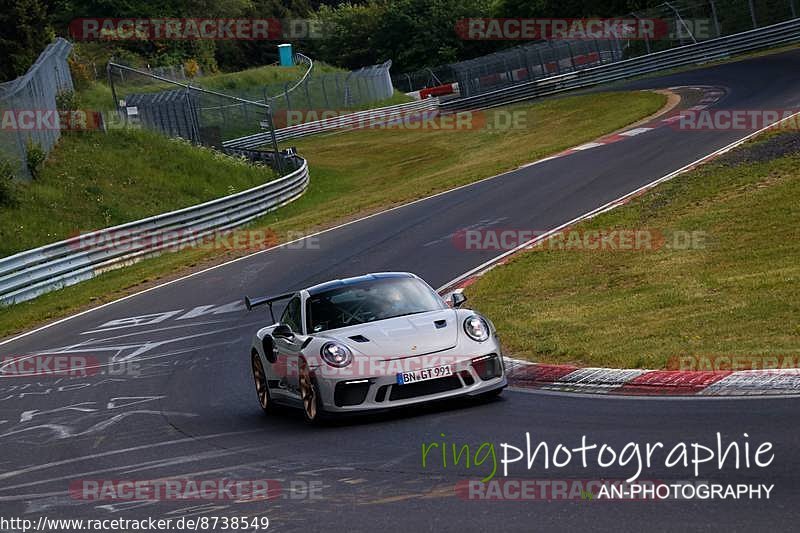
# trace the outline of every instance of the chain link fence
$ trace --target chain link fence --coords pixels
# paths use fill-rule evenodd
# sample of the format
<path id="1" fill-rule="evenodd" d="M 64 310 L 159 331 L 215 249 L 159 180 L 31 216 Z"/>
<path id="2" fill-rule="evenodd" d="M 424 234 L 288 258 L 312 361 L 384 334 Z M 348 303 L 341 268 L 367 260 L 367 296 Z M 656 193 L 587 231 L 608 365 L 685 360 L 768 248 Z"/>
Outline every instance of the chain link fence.
<path id="1" fill-rule="evenodd" d="M 623 45 L 619 39 L 605 40 L 570 40 L 548 41 L 514 48 L 479 58 L 450 65 L 461 96 L 465 97 L 483 93 L 523 82 L 547 77 L 620 60 L 623 54 Z"/>
<path id="2" fill-rule="evenodd" d="M 291 110 L 356 110 L 369 108 L 380 102 L 386 101 L 393 97 L 394 93 L 390 72 L 391 60 L 382 64 L 369 66 L 349 72 L 320 72 L 315 68 L 311 68 L 308 74 L 299 82 L 290 82 L 266 85 L 262 97 L 271 104 L 279 127 L 286 126 L 281 119 Z M 301 61 L 311 61 L 302 55 Z"/>
<path id="3" fill-rule="evenodd" d="M 568 39 L 541 41 L 511 48 L 477 58 L 396 76 L 395 83 L 405 91 L 410 92 L 439 85 L 457 82 L 460 96 L 465 97 L 481 94 L 525 82 L 630 58 L 766 26 L 798 17 L 800 0 L 670 0 L 653 8 L 624 15 L 620 19 L 657 21 L 659 30 L 656 38 L 648 38 L 646 33 L 637 38 Z"/>
<path id="4" fill-rule="evenodd" d="M 793 19 L 798 16 L 797 4 L 799 0 L 670 0 L 650 9 L 634 12 L 629 15 L 641 19 L 653 19 L 666 22 L 667 34 L 658 39 L 631 41 L 626 44 L 626 59 L 719 37 L 731 35 Z"/>
<path id="5" fill-rule="evenodd" d="M 61 91 L 73 91 L 73 84 L 67 60 L 73 46 L 66 40 L 59 38 L 45 48 L 36 61 L 26 74 L 12 81 L 0 84 L 0 116 L 3 122 L 0 131 L 0 157 L 8 160 L 16 171 L 17 177 L 30 178 L 29 153 L 40 152 L 46 156 L 59 139 L 61 131 L 59 123 L 57 97 Z"/>
<path id="6" fill-rule="evenodd" d="M 171 137 L 179 137 L 194 143 L 221 148 L 223 141 L 262 131 L 262 122 L 269 121 L 269 106 L 262 101 L 248 99 L 203 88 L 194 81 L 181 82 L 111 61 L 108 65 L 108 80 L 123 123 L 130 126 L 141 126 L 164 134 Z"/>
<path id="7" fill-rule="evenodd" d="M 299 80 L 283 83 L 229 91 L 222 93 L 202 87 L 202 80 L 181 81 L 115 62 L 108 63 L 108 79 L 123 122 L 146 127 L 174 137 L 180 137 L 195 143 L 222 148 L 224 142 L 287 125 L 289 110 L 333 110 L 369 108 L 372 104 L 390 99 L 394 93 L 389 70 L 391 62 L 367 67 L 351 72 L 318 73 L 312 61 L 301 53 L 296 55 L 298 63 L 306 65 L 307 70 Z"/>
<path id="8" fill-rule="evenodd" d="M 349 72 L 332 71 L 327 72 L 313 63 L 311 59 L 302 54 L 295 54 L 295 63 L 307 66 L 306 73 L 300 79 L 245 89 L 227 90 L 228 94 L 250 101 L 268 103 L 272 106 L 277 120 L 284 116 L 286 111 L 299 110 L 356 110 L 370 108 L 395 96 L 390 72 L 391 60 L 382 64 L 369 66 Z"/>

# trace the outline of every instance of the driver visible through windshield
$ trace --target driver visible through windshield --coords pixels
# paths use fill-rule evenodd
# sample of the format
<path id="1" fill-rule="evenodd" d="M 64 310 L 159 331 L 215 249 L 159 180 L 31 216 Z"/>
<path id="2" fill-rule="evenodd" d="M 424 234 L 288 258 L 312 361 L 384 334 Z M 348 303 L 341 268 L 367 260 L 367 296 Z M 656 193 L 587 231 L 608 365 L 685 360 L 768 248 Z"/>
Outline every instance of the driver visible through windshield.
<path id="1" fill-rule="evenodd" d="M 334 329 L 380 320 L 442 309 L 446 307 L 438 295 L 422 282 L 413 278 L 389 278 L 369 281 L 350 286 L 343 286 L 310 296 L 307 301 L 307 315 L 308 331 L 311 333 Z"/>

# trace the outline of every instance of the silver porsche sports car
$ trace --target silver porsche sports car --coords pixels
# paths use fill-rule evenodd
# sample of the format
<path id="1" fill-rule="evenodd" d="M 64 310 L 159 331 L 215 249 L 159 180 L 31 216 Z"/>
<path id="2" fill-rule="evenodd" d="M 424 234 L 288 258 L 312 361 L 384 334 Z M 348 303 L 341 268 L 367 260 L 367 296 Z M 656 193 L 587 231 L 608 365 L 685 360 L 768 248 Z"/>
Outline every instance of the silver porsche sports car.
<path id="1" fill-rule="evenodd" d="M 389 408 L 459 396 L 498 395 L 507 384 L 500 346 L 491 321 L 473 311 L 461 308 L 467 298 L 455 292 L 447 303 L 423 280 L 411 273 L 376 273 L 321 284 L 295 292 L 269 297 L 244 300 L 248 309 L 268 305 L 273 324 L 260 329 L 252 340 L 251 361 L 257 394 L 262 409 L 269 413 L 278 404 L 301 407 L 307 421 L 312 422 L 331 415 Z M 273 314 L 273 303 L 288 300 L 279 321 Z"/>

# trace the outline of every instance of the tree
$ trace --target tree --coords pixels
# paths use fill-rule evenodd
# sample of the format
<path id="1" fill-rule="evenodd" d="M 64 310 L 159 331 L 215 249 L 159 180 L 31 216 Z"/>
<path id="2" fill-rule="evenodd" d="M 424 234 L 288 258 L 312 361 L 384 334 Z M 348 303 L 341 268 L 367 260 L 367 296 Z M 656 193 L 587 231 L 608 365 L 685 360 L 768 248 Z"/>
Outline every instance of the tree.
<path id="1" fill-rule="evenodd" d="M 54 33 L 49 21 L 47 10 L 41 0 L 0 0 L 0 81 L 11 80 L 25 73 L 35 61 L 42 51 L 54 39 Z"/>
<path id="2" fill-rule="evenodd" d="M 372 0 L 363 4 L 344 3 L 334 8 L 323 5 L 315 15 L 323 25 L 323 38 L 311 43 L 314 53 L 323 60 L 349 68 L 356 68 L 392 59 L 395 72 L 405 72 L 460 59 L 466 56 L 479 54 L 497 48 L 495 43 L 464 41 L 456 31 L 456 24 L 459 20 L 471 17 L 487 17 L 491 13 L 489 0 Z"/>

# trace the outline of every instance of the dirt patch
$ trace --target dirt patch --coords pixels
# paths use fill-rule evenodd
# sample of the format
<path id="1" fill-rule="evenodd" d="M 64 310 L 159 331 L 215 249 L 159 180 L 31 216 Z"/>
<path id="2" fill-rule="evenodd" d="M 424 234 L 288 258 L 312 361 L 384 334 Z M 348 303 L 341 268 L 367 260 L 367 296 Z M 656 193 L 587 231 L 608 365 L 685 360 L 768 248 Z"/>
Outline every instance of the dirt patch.
<path id="1" fill-rule="evenodd" d="M 790 155 L 800 154 L 800 132 L 796 131 L 789 131 L 774 135 L 765 140 L 752 143 L 741 147 L 720 157 L 719 162 L 723 164 L 732 166 L 741 164 L 765 162 L 785 156 Z"/>

